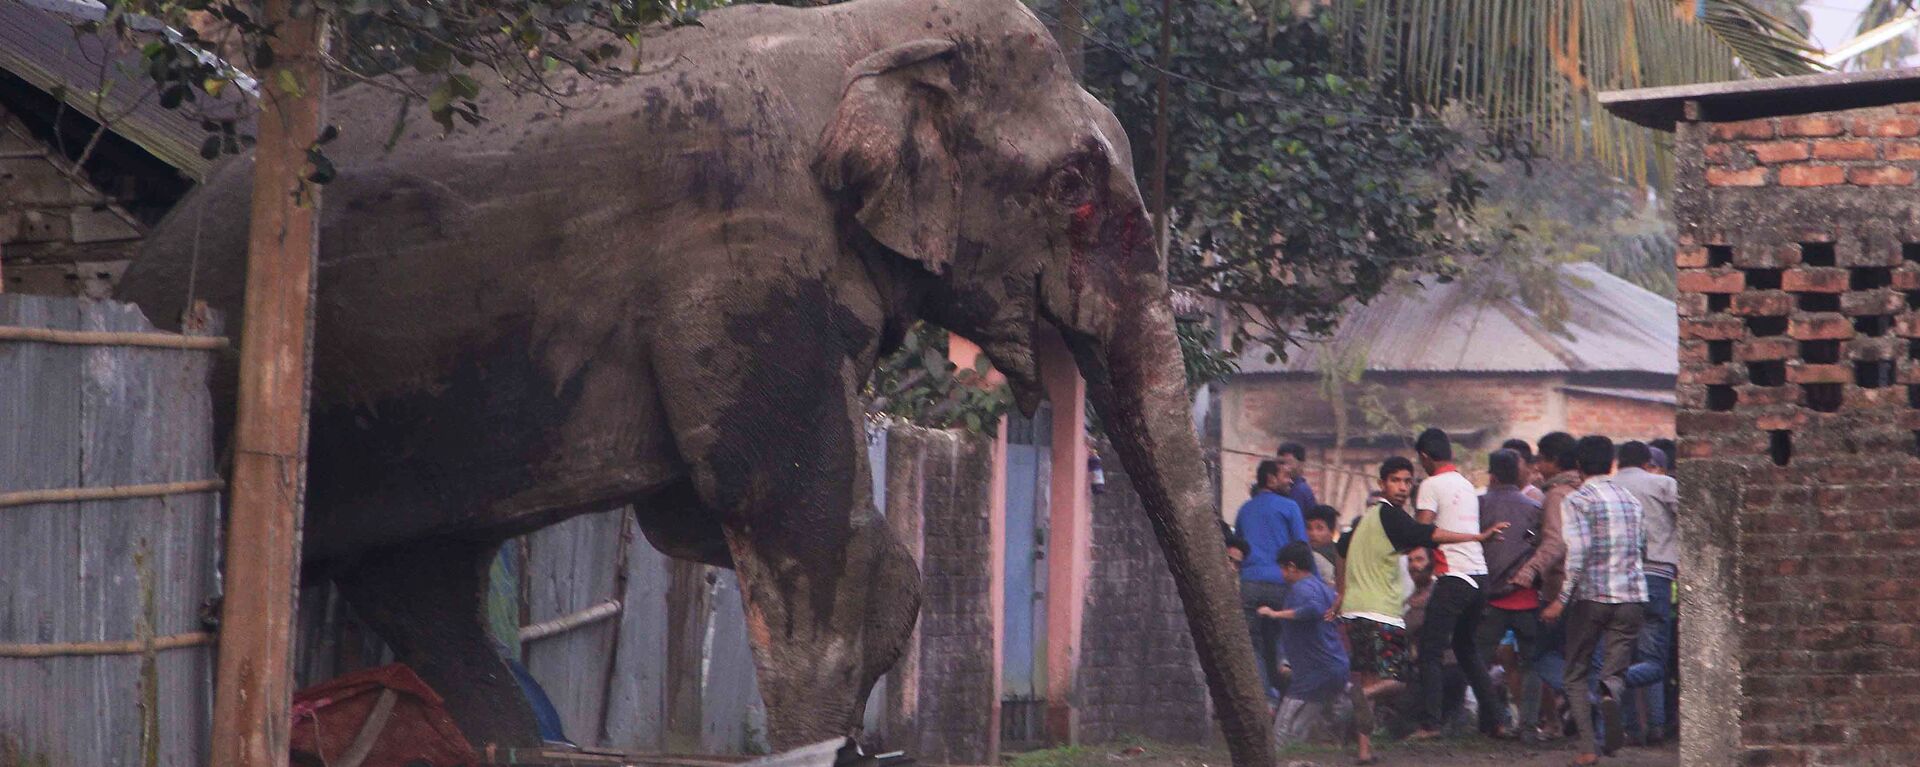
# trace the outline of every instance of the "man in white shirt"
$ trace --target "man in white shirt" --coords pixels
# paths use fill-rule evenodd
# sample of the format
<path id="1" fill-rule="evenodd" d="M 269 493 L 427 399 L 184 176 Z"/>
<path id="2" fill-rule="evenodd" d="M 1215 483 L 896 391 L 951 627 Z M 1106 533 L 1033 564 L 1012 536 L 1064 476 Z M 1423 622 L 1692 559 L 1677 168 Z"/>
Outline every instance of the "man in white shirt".
<path id="1" fill-rule="evenodd" d="M 1436 580 L 1421 629 L 1415 637 L 1420 685 L 1420 728 L 1408 738 L 1418 740 L 1439 736 L 1444 694 L 1444 656 L 1451 648 L 1478 701 L 1496 700 L 1486 662 L 1480 658 L 1476 638 L 1479 621 L 1487 603 L 1483 589 L 1488 570 L 1481 545 L 1477 540 L 1439 545 L 1436 555 Z M 1472 483 L 1461 475 L 1454 464 L 1450 440 L 1445 432 L 1434 427 L 1420 434 L 1414 445 L 1428 478 L 1419 485 L 1417 503 L 1418 521 L 1451 532 L 1477 536 L 1481 532 L 1478 493 Z M 1484 704 L 1479 707 L 1480 730 L 1490 736 L 1500 736 L 1496 707 Z"/>

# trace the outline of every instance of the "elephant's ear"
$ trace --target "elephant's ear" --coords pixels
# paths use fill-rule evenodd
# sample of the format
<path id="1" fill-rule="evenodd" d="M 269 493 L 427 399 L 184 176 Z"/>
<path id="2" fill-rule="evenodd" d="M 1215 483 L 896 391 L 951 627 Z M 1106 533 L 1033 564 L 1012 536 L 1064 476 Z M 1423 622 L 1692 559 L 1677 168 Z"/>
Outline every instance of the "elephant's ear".
<path id="1" fill-rule="evenodd" d="M 875 52 L 856 63 L 837 110 L 822 136 L 812 170 L 825 191 L 857 202 L 856 220 L 878 243 L 918 261 L 938 275 L 952 260 L 957 238 L 956 211 L 959 181 L 958 166 L 936 123 L 936 113 L 953 93 L 948 64 L 955 46 L 949 40 L 919 40 Z"/>

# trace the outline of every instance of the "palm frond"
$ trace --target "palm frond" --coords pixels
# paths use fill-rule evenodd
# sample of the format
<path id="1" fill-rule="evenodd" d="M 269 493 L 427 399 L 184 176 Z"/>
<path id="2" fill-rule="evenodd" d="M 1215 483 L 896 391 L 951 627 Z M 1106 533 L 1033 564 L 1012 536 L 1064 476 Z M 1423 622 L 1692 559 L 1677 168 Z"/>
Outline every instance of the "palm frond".
<path id="1" fill-rule="evenodd" d="M 1437 109 L 1454 102 L 1470 104 L 1493 136 L 1511 145 L 1526 145 L 1570 159 L 1596 161 L 1621 177 L 1642 182 L 1668 176 L 1666 153 L 1658 151 L 1662 136 L 1612 117 L 1598 106 L 1595 96 L 1600 91 L 1813 72 L 1812 45 L 1789 23 L 1756 7 L 1752 0 L 1650 0 L 1331 0 L 1329 8 L 1335 24 L 1350 31 L 1358 60 L 1374 71 L 1391 73 L 1409 98 Z"/>
<path id="2" fill-rule="evenodd" d="M 1910 35 L 1902 35 L 1861 54 L 1856 60 L 1862 69 L 1880 69 L 1900 66 L 1903 61 L 1916 51 Z M 1855 34 L 1864 34 L 1901 17 L 1915 10 L 1916 0 L 1869 0 L 1867 7 L 1862 11 Z"/>
<path id="3" fill-rule="evenodd" d="M 1722 2 L 1704 3 L 1704 13 L 1697 19 L 1738 55 L 1741 63 L 1754 75 L 1766 77 L 1809 73 L 1819 67 L 1811 58 L 1818 50 L 1793 23 L 1764 11 L 1749 2 Z"/>

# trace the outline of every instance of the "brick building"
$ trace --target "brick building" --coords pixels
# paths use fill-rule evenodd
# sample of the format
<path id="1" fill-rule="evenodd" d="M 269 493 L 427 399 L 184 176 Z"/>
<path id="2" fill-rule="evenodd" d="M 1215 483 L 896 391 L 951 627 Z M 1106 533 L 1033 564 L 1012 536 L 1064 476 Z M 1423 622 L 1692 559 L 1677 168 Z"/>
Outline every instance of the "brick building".
<path id="1" fill-rule="evenodd" d="M 1221 508 L 1229 520 L 1244 500 L 1256 466 L 1283 442 L 1298 441 L 1310 449 L 1308 477 L 1321 499 L 1349 517 L 1358 513 L 1379 461 L 1391 454 L 1411 455 L 1412 434 L 1428 424 L 1446 429 L 1464 450 L 1487 451 L 1513 436 L 1531 441 L 1554 429 L 1635 440 L 1673 435 L 1676 332 L 1673 303 L 1585 262 L 1563 268 L 1567 315 L 1557 328 L 1514 298 L 1482 299 L 1461 282 L 1407 288 L 1351 310 L 1329 342 L 1296 349 L 1284 360 L 1266 361 L 1264 348 L 1242 354 L 1239 371 L 1220 390 Z M 1332 396 L 1326 382 L 1329 370 L 1361 373 Z M 1472 472 L 1484 471 L 1484 461 L 1462 455 L 1462 466 Z"/>
<path id="2" fill-rule="evenodd" d="M 1920 69 L 1803 77 L 1621 92 L 1602 98 L 1617 115 L 1675 134 L 1681 332 L 1678 424 L 1682 497 L 1682 763 L 1688 765 L 1907 765 L 1920 763 L 1920 614 L 1907 573 L 1920 540 L 1920 463 L 1920 266 Z"/>

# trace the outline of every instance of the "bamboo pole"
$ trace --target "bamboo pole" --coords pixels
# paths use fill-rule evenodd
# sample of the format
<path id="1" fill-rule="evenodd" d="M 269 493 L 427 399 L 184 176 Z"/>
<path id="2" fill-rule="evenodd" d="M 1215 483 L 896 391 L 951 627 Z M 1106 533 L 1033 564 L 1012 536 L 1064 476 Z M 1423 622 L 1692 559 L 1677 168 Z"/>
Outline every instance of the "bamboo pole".
<path id="1" fill-rule="evenodd" d="M 524 626 L 519 631 L 520 642 L 529 642 L 563 633 L 619 615 L 622 609 L 622 605 L 619 599 L 609 599 L 585 609 L 550 620 Z"/>
<path id="2" fill-rule="evenodd" d="M 191 632 L 182 634 L 156 637 L 149 641 L 137 640 L 28 644 L 0 644 L 0 658 L 44 658 L 55 657 L 145 654 L 150 651 L 161 651 L 215 644 L 215 635 L 207 632 Z"/>
<path id="3" fill-rule="evenodd" d="M 306 151 L 318 141 L 326 84 L 320 61 L 326 24 L 312 4 L 303 4 L 296 16 L 294 0 L 264 0 L 264 23 L 276 30 L 271 39 L 275 63 L 261 78 L 263 86 L 255 156 L 241 347 L 228 545 L 210 764 L 214 767 L 284 767 L 289 761 L 292 643 L 297 597 L 311 355 L 312 292 L 317 254 L 319 189 L 304 181 Z"/>
<path id="4" fill-rule="evenodd" d="M 119 332 L 103 331 L 72 331 L 30 327 L 0 326 L 0 341 L 24 342 L 69 345 L 116 346 L 192 350 L 222 350 L 229 347 L 229 340 L 222 337 L 177 335 L 168 333 Z"/>
<path id="5" fill-rule="evenodd" d="M 35 490 L 0 493 L 0 508 L 49 503 L 64 503 L 166 496 L 214 492 L 223 488 L 226 484 L 218 479 L 184 482 L 81 488 L 67 488 Z"/>

